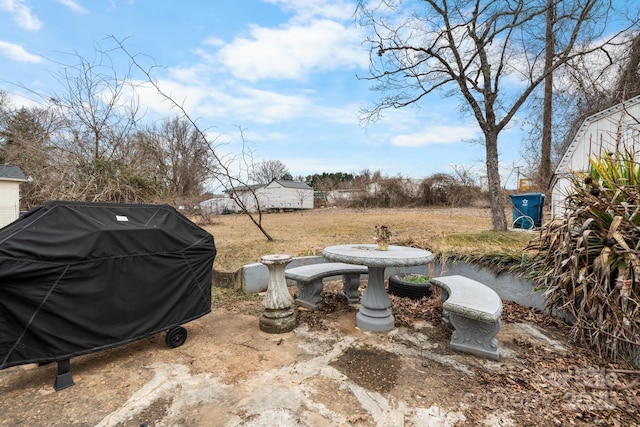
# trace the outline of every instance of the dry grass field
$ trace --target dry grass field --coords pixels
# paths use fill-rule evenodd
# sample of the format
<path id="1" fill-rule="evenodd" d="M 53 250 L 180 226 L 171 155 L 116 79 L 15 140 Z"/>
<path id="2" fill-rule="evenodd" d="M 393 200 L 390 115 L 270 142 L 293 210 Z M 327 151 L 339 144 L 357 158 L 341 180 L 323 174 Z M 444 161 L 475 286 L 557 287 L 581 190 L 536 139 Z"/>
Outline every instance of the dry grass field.
<path id="1" fill-rule="evenodd" d="M 325 246 L 350 243 L 373 243 L 373 231 L 377 224 L 387 225 L 392 231 L 392 244 L 420 247 L 436 253 L 451 251 L 461 254 L 476 252 L 496 252 L 508 250 L 521 251 L 533 235 L 525 232 L 491 232 L 490 209 L 470 208 L 363 209 L 349 209 L 327 208 L 301 212 L 271 213 L 263 215 L 262 222 L 264 227 L 274 240 L 269 242 L 246 215 L 234 215 L 214 216 L 212 225 L 203 225 L 214 237 L 218 252 L 215 262 L 215 269 L 221 271 L 234 271 L 245 264 L 258 262 L 261 256 L 268 254 L 285 253 L 294 256 L 320 255 Z"/>

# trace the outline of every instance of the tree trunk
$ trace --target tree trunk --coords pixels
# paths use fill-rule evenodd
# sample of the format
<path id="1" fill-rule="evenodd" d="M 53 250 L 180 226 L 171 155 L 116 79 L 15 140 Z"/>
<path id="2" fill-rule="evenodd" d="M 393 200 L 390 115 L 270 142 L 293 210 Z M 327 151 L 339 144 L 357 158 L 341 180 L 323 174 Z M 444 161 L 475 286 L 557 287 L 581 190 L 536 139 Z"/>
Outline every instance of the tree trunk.
<path id="1" fill-rule="evenodd" d="M 541 158 L 540 160 L 538 182 L 540 190 L 545 192 L 548 187 L 551 176 L 552 115 L 553 79 L 553 74 L 549 72 L 544 81 L 543 118 L 543 123 L 541 147 Z M 554 14 L 553 0 L 548 0 L 548 7 L 546 17 L 546 36 L 545 59 L 545 69 L 548 70 L 553 66 L 554 48 L 555 47 L 553 30 Z"/>
<path id="2" fill-rule="evenodd" d="M 486 165 L 492 221 L 492 230 L 497 231 L 506 231 L 507 226 L 499 172 L 498 147 L 498 135 L 496 131 L 485 133 Z"/>

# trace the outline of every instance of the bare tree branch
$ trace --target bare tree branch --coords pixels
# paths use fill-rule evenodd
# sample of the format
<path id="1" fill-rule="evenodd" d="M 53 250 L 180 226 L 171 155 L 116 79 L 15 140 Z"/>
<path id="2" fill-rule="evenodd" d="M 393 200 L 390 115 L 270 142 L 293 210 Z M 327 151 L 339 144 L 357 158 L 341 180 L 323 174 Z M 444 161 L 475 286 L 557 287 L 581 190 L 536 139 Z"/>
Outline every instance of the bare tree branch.
<path id="1" fill-rule="evenodd" d="M 370 59 L 369 80 L 377 82 L 373 89 L 382 92 L 381 98 L 370 109 L 361 111 L 361 119 L 365 124 L 378 119 L 384 110 L 416 105 L 429 94 L 446 89 L 458 94 L 464 101 L 461 105 L 472 113 L 484 137 L 488 183 L 491 205 L 493 230 L 504 230 L 507 226 L 499 172 L 498 137 L 533 92 L 548 75 L 575 59 L 614 43 L 619 33 L 602 38 L 598 44 L 592 41 L 604 34 L 611 11 L 609 2 L 594 0 L 537 0 L 533 1 L 509 0 L 464 1 L 454 0 L 427 0 L 417 3 L 398 0 L 382 0 L 373 3 L 362 1 L 358 3 L 357 14 L 360 25 L 371 30 L 365 42 L 369 45 Z M 552 24 L 558 34 L 553 60 L 548 66 L 544 62 L 545 42 L 538 35 L 543 28 L 549 7 L 563 7 Z M 632 28 L 638 21 L 637 15 L 624 30 Z M 511 84 L 515 78 L 521 80 L 517 85 Z"/>
<path id="2" fill-rule="evenodd" d="M 147 80 L 161 97 L 170 102 L 172 106 L 179 110 L 185 119 L 189 121 L 201 138 L 207 143 L 214 166 L 209 171 L 213 179 L 217 181 L 225 190 L 240 209 L 242 213 L 247 215 L 250 219 L 269 241 L 274 240 L 262 225 L 262 211 L 259 207 L 260 203 L 255 192 L 248 183 L 248 179 L 243 179 L 240 175 L 232 171 L 233 159 L 230 161 L 223 158 L 218 154 L 215 144 L 216 140 L 210 141 L 205 133 L 188 113 L 182 103 L 178 103 L 173 97 L 162 89 L 159 84 L 152 76 L 153 67 L 149 68 L 144 67 L 137 59 L 137 55 L 130 53 L 122 41 L 112 35 L 110 38 L 114 40 L 118 47 L 130 60 L 133 65 L 145 76 Z M 257 207 L 256 212 L 252 213 L 249 209 L 245 199 L 240 195 L 239 189 L 249 192 Z M 240 162 L 245 162 L 245 168 L 249 166 L 246 162 L 247 158 L 243 155 Z M 240 129 L 241 137 L 244 144 L 245 141 L 241 127 Z"/>

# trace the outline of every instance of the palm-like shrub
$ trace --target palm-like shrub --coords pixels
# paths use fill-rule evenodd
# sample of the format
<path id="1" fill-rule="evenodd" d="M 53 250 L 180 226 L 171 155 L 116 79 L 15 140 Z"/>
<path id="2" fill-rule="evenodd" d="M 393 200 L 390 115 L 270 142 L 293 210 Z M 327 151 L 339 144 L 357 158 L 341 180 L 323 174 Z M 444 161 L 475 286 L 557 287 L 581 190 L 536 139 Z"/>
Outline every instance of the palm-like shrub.
<path id="1" fill-rule="evenodd" d="M 573 179 L 573 192 L 566 200 L 566 217 L 544 224 L 539 237 L 529 245 L 529 249 L 535 249 L 535 268 L 538 287 L 545 290 L 546 308 L 554 311 L 562 308 L 576 319 L 572 330 L 573 338 L 578 342 L 594 347 L 600 355 L 615 360 L 640 360 L 640 166 L 634 159 L 633 152 L 626 151 L 590 159 L 591 169 L 587 175 L 575 175 Z"/>

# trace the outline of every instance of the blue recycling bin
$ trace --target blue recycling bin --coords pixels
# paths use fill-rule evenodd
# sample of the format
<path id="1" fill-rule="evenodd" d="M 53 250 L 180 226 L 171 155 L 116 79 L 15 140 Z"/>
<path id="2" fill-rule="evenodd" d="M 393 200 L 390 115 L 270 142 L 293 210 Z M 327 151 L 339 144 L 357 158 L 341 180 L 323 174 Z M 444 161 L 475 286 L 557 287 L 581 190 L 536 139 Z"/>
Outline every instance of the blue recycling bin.
<path id="1" fill-rule="evenodd" d="M 527 194 L 510 195 L 512 203 L 513 227 L 515 228 L 530 229 L 542 226 L 543 209 L 545 200 L 545 195 L 541 193 L 525 193 Z"/>

